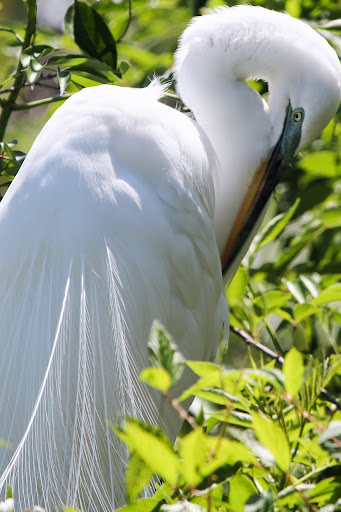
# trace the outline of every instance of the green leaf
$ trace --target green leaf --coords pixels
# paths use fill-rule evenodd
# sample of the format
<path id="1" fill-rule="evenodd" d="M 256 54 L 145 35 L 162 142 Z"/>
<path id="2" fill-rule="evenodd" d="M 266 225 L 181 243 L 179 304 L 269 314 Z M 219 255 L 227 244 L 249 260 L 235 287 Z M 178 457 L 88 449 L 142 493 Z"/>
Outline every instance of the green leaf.
<path id="1" fill-rule="evenodd" d="M 198 428 L 185 436 L 181 440 L 179 450 L 182 461 L 181 464 L 181 471 L 184 478 L 185 478 L 186 484 L 195 487 L 200 483 L 203 478 L 199 470 L 205 465 L 207 453 L 206 440 L 202 430 Z"/>
<path id="2" fill-rule="evenodd" d="M 294 397 L 297 395 L 301 388 L 305 371 L 303 357 L 301 353 L 293 346 L 286 355 L 284 361 L 283 366 L 283 370 L 285 381 L 285 386 L 286 390 L 290 395 Z"/>
<path id="3" fill-rule="evenodd" d="M 149 466 L 150 470 L 156 473 L 166 481 L 175 485 L 179 474 L 179 462 L 169 442 L 165 442 L 162 436 L 157 436 L 153 431 L 136 422 L 126 423 L 123 432 L 125 437 L 125 441 L 133 452 L 136 452 L 143 461 Z"/>
<path id="4" fill-rule="evenodd" d="M 171 375 L 163 368 L 153 367 L 151 368 L 147 368 L 142 371 L 140 375 L 140 380 L 146 383 L 150 386 L 155 388 L 163 392 L 169 390 L 172 383 Z"/>
<path id="5" fill-rule="evenodd" d="M 154 321 L 152 327 L 148 343 L 149 357 L 152 365 L 158 367 L 162 368 L 167 371 L 171 378 L 172 385 L 182 376 L 184 365 L 184 359 L 170 335 L 158 321 Z"/>
<path id="6" fill-rule="evenodd" d="M 290 241 L 290 247 L 284 250 L 278 260 L 275 262 L 274 266 L 277 271 L 281 270 L 289 265 L 298 255 L 301 251 L 307 248 L 309 244 L 315 240 L 325 229 L 319 221 L 317 224 L 315 223 L 312 230 L 308 232 L 304 232 L 302 236 L 296 237 Z"/>
<path id="7" fill-rule="evenodd" d="M 160 509 L 161 511 L 166 512 L 207 512 L 207 509 L 200 506 L 200 505 L 190 502 L 187 501 L 187 500 L 183 500 L 176 503 L 170 505 L 166 504 L 162 505 Z"/>
<path id="8" fill-rule="evenodd" d="M 105 83 L 117 81 L 117 77 L 107 64 L 98 60 L 80 55 L 68 54 L 70 55 L 56 56 L 52 57 L 49 61 L 49 65 L 52 65 L 66 67 L 73 73 L 81 72 L 85 72 L 92 76 L 97 77 L 103 80 L 104 79 Z"/>
<path id="9" fill-rule="evenodd" d="M 115 511 L 118 512 L 152 512 L 156 507 L 159 503 L 159 501 L 152 498 L 142 498 L 142 499 L 135 501 L 132 503 L 128 504 L 121 508 Z"/>
<path id="10" fill-rule="evenodd" d="M 305 303 L 303 304 L 299 304 L 295 305 L 293 312 L 295 323 L 299 323 L 300 322 L 306 318 L 312 315 L 316 315 L 320 313 L 320 309 L 310 304 Z"/>
<path id="11" fill-rule="evenodd" d="M 267 313 L 269 313 L 285 305 L 291 297 L 289 293 L 278 290 L 269 290 L 256 298 L 254 301 L 254 307 L 258 308 Z"/>
<path id="12" fill-rule="evenodd" d="M 324 211 L 320 214 L 320 218 L 326 228 L 331 228 L 340 227 L 341 225 L 341 207 L 332 207 L 334 208 L 329 208 Z"/>
<path id="13" fill-rule="evenodd" d="M 211 456 L 209 461 L 201 468 L 201 473 L 206 476 L 208 476 L 212 474 L 222 467 L 228 465 L 234 466 L 237 462 L 252 463 L 256 463 L 256 458 L 250 451 L 248 447 L 236 441 L 229 440 L 225 438 L 221 438 L 208 436 L 206 439 L 208 450 Z"/>
<path id="14" fill-rule="evenodd" d="M 65 24 L 72 37 L 80 49 L 96 59 L 106 63 L 112 70 L 117 70 L 117 51 L 115 41 L 109 29 L 101 15 L 92 7 L 85 2 L 78 0 L 74 0 L 74 2 L 68 10 L 65 17 Z"/>
<path id="15" fill-rule="evenodd" d="M 232 508 L 233 512 L 244 512 L 244 506 L 247 501 L 253 494 L 257 493 L 257 489 L 251 479 L 246 475 L 238 474 L 230 480 L 229 501 L 229 506 Z"/>
<path id="16" fill-rule="evenodd" d="M 131 501 L 135 499 L 145 488 L 148 484 L 153 476 L 153 471 L 149 467 L 138 454 L 135 452 L 131 454 L 125 476 L 126 480 L 126 487 L 128 500 Z"/>
<path id="17" fill-rule="evenodd" d="M 213 363 L 208 362 L 194 361 L 186 361 L 186 365 L 190 368 L 191 368 L 194 373 L 200 377 L 205 377 L 209 375 L 217 374 L 221 374 L 222 373 L 222 369 L 217 365 Z"/>
<path id="18" fill-rule="evenodd" d="M 334 504 L 341 496 L 341 477 L 332 477 L 324 479 L 319 482 L 311 489 L 306 491 L 306 494 L 310 501 L 317 504 L 319 507 L 323 505 L 330 504 Z"/>
<path id="19" fill-rule="evenodd" d="M 292 16 L 296 18 L 299 18 L 301 14 L 301 1 L 299 0 L 286 0 L 285 3 L 285 11 L 287 12 Z"/>
<path id="20" fill-rule="evenodd" d="M 122 75 L 126 73 L 129 69 L 130 68 L 130 64 L 126 61 L 121 61 L 119 65 L 119 70 Z"/>
<path id="21" fill-rule="evenodd" d="M 246 269 L 240 266 L 232 281 L 229 285 L 226 292 L 227 297 L 229 306 L 232 307 L 239 303 L 244 294 L 245 289 L 248 281 L 248 275 Z"/>
<path id="22" fill-rule="evenodd" d="M 273 455 L 278 466 L 282 471 L 286 471 L 289 469 L 290 461 L 290 447 L 286 436 L 281 427 L 277 424 L 262 417 L 253 412 L 252 416 L 255 431 L 259 440 Z"/>
<path id="23" fill-rule="evenodd" d="M 341 301 L 341 284 L 335 284 L 321 291 L 321 292 L 318 297 L 314 298 L 310 303 L 316 306 L 318 305 L 329 304 L 329 303 Z"/>
<path id="24" fill-rule="evenodd" d="M 318 152 L 310 153 L 299 161 L 299 166 L 310 174 L 316 176 L 321 176 L 329 178 L 338 177 L 341 173 L 341 166 L 337 162 L 336 153 L 332 151 L 320 151 Z"/>
<path id="25" fill-rule="evenodd" d="M 260 248 L 278 237 L 278 235 L 282 232 L 293 216 L 301 200 L 298 198 L 288 211 L 275 217 L 269 221 L 267 225 L 263 228 L 259 236 L 259 240 L 257 246 L 257 250 L 261 249 Z"/>

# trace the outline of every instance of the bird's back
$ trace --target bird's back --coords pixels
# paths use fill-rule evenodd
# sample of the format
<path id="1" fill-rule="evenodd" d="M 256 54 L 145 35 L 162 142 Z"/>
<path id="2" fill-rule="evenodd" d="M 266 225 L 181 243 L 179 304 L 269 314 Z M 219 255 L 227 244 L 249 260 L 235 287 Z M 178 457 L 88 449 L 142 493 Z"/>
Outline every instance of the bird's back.
<path id="1" fill-rule="evenodd" d="M 12 485 L 19 510 L 39 504 L 51 511 L 59 508 L 60 502 L 86 510 L 111 510 L 124 502 L 123 474 L 128 453 L 110 429 L 108 421 L 118 424 L 124 415 L 133 415 L 163 427 L 173 439 L 179 427 L 179 420 L 158 395 L 139 382 L 139 372 L 148 365 L 147 342 L 153 320 L 157 318 L 170 331 L 186 358 L 205 359 L 215 352 L 223 324 L 227 325 L 227 311 L 222 286 L 219 258 L 212 223 L 214 196 L 212 174 L 215 161 L 211 148 L 204 135 L 190 119 L 157 102 L 157 85 L 140 91 L 109 86 L 88 89 L 74 96 L 59 109 L 41 132 L 18 175 L 0 206 L 0 303 L 1 331 L 0 437 L 12 444 L 0 453 L 1 486 Z"/>

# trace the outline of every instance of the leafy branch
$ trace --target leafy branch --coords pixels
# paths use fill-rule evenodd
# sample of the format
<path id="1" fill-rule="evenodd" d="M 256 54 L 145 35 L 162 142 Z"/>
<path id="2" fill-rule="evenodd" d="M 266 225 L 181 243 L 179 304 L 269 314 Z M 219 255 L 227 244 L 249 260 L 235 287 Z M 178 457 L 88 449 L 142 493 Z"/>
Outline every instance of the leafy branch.
<path id="1" fill-rule="evenodd" d="M 36 17 L 37 9 L 36 0 L 27 0 L 25 4 L 27 15 L 27 23 L 25 31 L 25 36 L 21 46 L 21 51 L 16 71 L 17 75 L 14 81 L 13 89 L 10 93 L 8 99 L 3 103 L 0 118 L 0 140 L 3 140 L 9 119 L 13 110 L 20 91 L 20 85 L 24 83 L 26 78 L 26 74 L 22 70 L 21 57 L 23 53 L 33 42 L 35 36 L 36 26 Z"/>
<path id="2" fill-rule="evenodd" d="M 242 339 L 246 344 L 255 348 L 271 358 L 277 361 L 280 365 L 284 365 L 284 357 L 280 355 L 264 345 L 254 339 L 244 330 L 234 326 L 230 326 L 230 331 L 234 333 Z M 321 396 L 327 401 L 335 405 L 339 411 L 341 409 L 341 403 L 334 397 L 323 388 L 321 388 L 320 391 Z"/>

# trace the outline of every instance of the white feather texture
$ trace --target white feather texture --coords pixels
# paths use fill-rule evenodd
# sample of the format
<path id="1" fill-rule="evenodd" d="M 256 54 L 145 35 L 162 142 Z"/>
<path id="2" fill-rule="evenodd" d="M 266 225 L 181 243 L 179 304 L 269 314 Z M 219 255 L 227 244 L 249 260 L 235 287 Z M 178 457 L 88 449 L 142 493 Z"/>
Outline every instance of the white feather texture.
<path id="1" fill-rule="evenodd" d="M 157 102 L 161 87 L 154 85 L 142 91 L 109 86 L 87 89 L 68 100 L 55 114 L 38 137 L 19 174 L 0 206 L 0 236 L 4 245 L 0 255 L 1 281 L 0 293 L 1 335 L 0 435 L 11 443 L 12 448 L 1 453 L 1 487 L 12 485 L 18 511 L 39 504 L 49 510 L 58 510 L 61 502 L 85 510 L 112 510 L 124 503 L 124 472 L 128 457 L 127 450 L 110 429 L 107 421 L 119 424 L 124 415 L 135 416 L 162 426 L 174 440 L 180 425 L 178 417 L 159 397 L 138 380 L 140 371 L 148 364 L 147 341 L 154 318 L 159 319 L 171 332 L 187 358 L 206 359 L 215 352 L 223 324 L 228 322 L 218 254 L 212 221 L 214 201 L 212 175 L 215 162 L 208 140 L 189 118 Z M 188 136 L 193 144 L 185 144 Z"/>
<path id="2" fill-rule="evenodd" d="M 287 103 L 305 108 L 307 122 L 303 128 L 301 147 L 313 139 L 334 114 L 340 99 L 340 66 L 332 49 L 306 25 L 285 15 L 250 7 L 223 9 L 193 21 L 183 35 L 177 55 L 176 70 L 180 94 L 195 114 L 197 122 L 157 102 L 163 90 L 156 82 L 143 91 L 107 86 L 89 88 L 72 97 L 56 112 L 40 134 L 0 206 L 0 315 L 2 320 L 0 342 L 0 436 L 12 444 L 0 453 L 1 488 L 12 485 L 19 510 L 38 504 L 53 512 L 63 503 L 89 511 L 109 512 L 124 503 L 124 471 L 129 454 L 108 427 L 108 421 L 118 424 L 125 413 L 161 425 L 174 440 L 180 426 L 178 417 L 160 397 L 138 381 L 140 370 L 148 365 L 147 342 L 153 320 L 157 318 L 170 331 L 186 359 L 207 359 L 216 352 L 223 327 L 227 333 L 228 317 L 219 256 L 259 162 L 267 156 L 282 130 Z M 250 76 L 270 80 L 269 106 L 243 81 Z M 179 387 L 189 384 L 191 376 L 186 373 Z"/>

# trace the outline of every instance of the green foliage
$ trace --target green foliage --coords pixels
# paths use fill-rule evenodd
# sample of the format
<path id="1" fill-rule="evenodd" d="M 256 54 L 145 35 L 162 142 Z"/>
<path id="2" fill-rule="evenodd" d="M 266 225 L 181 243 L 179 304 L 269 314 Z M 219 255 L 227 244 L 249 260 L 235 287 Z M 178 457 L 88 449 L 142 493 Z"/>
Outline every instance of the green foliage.
<path id="1" fill-rule="evenodd" d="M 129 418 L 118 433 L 122 440 L 128 445 L 133 463 L 128 468 L 129 487 L 128 496 L 135 499 L 155 473 L 162 478 L 163 484 L 154 483 L 156 490 L 153 499 L 138 499 L 119 510 L 125 512 L 132 510 L 155 511 L 210 511 L 243 512 L 262 511 L 266 512 L 297 511 L 337 510 L 341 503 L 340 461 L 341 457 L 341 411 L 337 412 L 319 393 L 330 371 L 335 375 L 341 371 L 341 361 L 327 360 L 324 368 L 311 356 L 305 356 L 294 348 L 286 355 L 282 368 L 274 368 L 273 362 L 263 362 L 255 369 L 229 370 L 211 363 L 193 362 L 185 363 L 199 376 L 196 383 L 172 404 L 179 410 L 180 401 L 191 395 L 202 398 L 210 397 L 212 404 L 204 414 L 204 420 L 198 416 L 192 418 L 191 430 L 179 437 L 174 447 L 160 430 Z M 154 356 L 154 361 L 159 368 L 161 360 Z"/>
<path id="2" fill-rule="evenodd" d="M 171 337 L 158 321 L 154 321 L 149 341 L 148 343 L 149 355 L 150 360 L 153 365 L 159 367 L 152 370 L 162 370 L 167 373 L 170 379 L 170 382 L 167 388 L 182 376 L 184 365 L 184 358 L 179 352 L 174 342 Z"/>

